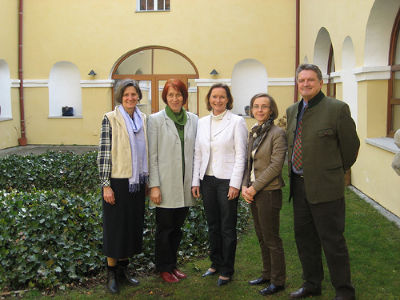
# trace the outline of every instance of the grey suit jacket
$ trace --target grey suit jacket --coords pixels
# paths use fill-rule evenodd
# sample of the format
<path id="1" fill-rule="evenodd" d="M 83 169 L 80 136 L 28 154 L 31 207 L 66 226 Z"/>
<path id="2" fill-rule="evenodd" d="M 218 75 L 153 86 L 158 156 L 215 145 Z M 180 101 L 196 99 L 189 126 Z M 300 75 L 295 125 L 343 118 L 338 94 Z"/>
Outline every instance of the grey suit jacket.
<path id="1" fill-rule="evenodd" d="M 182 159 L 181 142 L 174 122 L 169 118 L 164 109 L 160 112 L 150 115 L 148 121 L 149 166 L 149 187 L 160 187 L 161 193 L 162 201 L 158 207 L 169 208 L 179 208 L 193 205 L 193 198 L 191 192 L 191 188 L 193 168 L 194 147 L 197 128 L 198 117 L 194 114 L 187 112 L 187 121 L 184 128 L 184 147 L 185 173 L 182 177 Z M 150 206 L 155 206 L 152 202 Z"/>
<path id="2" fill-rule="evenodd" d="M 351 167 L 356 160 L 360 144 L 357 134 L 355 124 L 351 116 L 349 108 L 345 102 L 335 99 L 327 97 L 321 92 L 309 101 L 308 107 L 303 116 L 302 126 L 303 170 L 305 189 L 306 195 L 309 202 L 314 204 L 336 200 L 344 197 L 344 172 Z M 291 174 L 292 163 L 291 162 L 293 146 L 297 123 L 297 117 L 304 100 L 290 106 L 286 111 L 287 115 L 288 160 L 289 174 Z"/>

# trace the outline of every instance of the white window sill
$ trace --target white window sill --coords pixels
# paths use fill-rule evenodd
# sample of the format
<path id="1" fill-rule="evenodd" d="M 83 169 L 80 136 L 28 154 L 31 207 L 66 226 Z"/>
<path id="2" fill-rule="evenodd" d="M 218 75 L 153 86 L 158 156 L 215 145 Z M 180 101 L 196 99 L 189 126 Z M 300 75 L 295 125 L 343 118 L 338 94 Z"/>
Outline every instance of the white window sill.
<path id="1" fill-rule="evenodd" d="M 0 123 L 2 121 L 6 121 L 13 120 L 12 117 L 0 117 Z"/>
<path id="2" fill-rule="evenodd" d="M 81 115 L 75 115 L 77 116 L 73 115 L 75 116 L 48 116 L 49 119 L 83 119 L 83 116 Z"/>
<path id="3" fill-rule="evenodd" d="M 400 148 L 399 148 L 395 145 L 394 140 L 393 138 L 383 137 L 379 137 L 381 138 L 369 138 L 365 139 L 365 142 L 368 144 L 382 149 L 396 154 L 396 153 L 400 151 Z"/>

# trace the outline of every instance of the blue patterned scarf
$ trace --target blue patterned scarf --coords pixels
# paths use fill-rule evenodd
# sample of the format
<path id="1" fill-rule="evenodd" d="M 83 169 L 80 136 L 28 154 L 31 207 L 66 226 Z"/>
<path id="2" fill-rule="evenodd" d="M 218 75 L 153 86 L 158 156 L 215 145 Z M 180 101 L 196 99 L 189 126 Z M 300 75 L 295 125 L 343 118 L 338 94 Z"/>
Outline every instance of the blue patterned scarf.
<path id="1" fill-rule="evenodd" d="M 129 179 L 129 192 L 135 192 L 140 190 L 140 185 L 148 182 L 148 174 L 149 176 L 148 167 L 146 145 L 144 130 L 144 123 L 141 114 L 141 112 L 138 107 L 136 107 L 132 119 L 128 114 L 121 105 L 119 109 L 123 117 L 128 131 L 131 151 L 132 169 L 132 175 Z"/>

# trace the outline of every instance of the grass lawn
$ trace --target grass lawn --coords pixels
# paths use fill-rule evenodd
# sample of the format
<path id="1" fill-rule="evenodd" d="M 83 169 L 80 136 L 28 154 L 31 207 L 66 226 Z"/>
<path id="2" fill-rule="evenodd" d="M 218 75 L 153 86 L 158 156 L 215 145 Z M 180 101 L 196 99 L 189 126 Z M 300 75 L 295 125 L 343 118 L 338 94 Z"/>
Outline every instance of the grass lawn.
<path id="1" fill-rule="evenodd" d="M 232 282 L 225 286 L 216 287 L 217 275 L 202 279 L 201 275 L 210 265 L 208 258 L 196 259 L 184 265 L 180 268 L 188 274 L 188 278 L 176 284 L 166 284 L 156 275 L 140 278 L 141 284 L 137 287 L 123 287 L 119 296 L 112 296 L 105 291 L 104 281 L 89 289 L 76 288 L 70 290 L 57 292 L 53 297 L 43 296 L 40 291 L 31 291 L 24 294 L 24 299 L 142 299 L 263 299 L 257 292 L 262 287 L 253 287 L 248 285 L 247 281 L 260 276 L 261 266 L 260 249 L 252 225 L 248 231 L 239 237 L 236 260 L 235 274 Z M 386 219 L 351 191 L 347 189 L 346 194 L 347 215 L 346 222 L 346 236 L 350 255 L 352 275 L 352 280 L 356 290 L 357 299 L 361 300 L 380 299 L 385 300 L 400 299 L 400 229 Z M 297 254 L 293 231 L 293 211 L 291 203 L 288 203 L 288 185 L 284 190 L 284 204 L 281 215 L 281 232 L 286 256 L 287 274 L 286 290 L 270 298 L 273 299 L 287 299 L 290 292 L 297 289 L 302 284 L 300 263 Z M 334 299 L 335 293 L 330 282 L 328 271 L 325 264 L 325 279 L 322 286 L 322 295 L 311 299 Z"/>

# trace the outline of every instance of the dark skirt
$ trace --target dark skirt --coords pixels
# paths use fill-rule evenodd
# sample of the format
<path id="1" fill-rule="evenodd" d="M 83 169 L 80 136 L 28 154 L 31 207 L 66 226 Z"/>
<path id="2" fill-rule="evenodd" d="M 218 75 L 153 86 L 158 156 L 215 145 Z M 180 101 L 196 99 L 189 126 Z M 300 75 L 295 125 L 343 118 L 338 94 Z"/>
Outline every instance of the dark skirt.
<path id="1" fill-rule="evenodd" d="M 135 254 L 141 253 L 143 241 L 144 214 L 145 202 L 145 186 L 141 184 L 140 191 L 131 194 L 128 189 L 128 179 L 115 179 L 111 178 L 111 187 L 114 193 L 116 203 L 112 206 L 103 200 L 103 251 L 106 256 L 117 259 L 130 257 Z"/>

